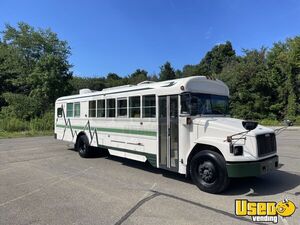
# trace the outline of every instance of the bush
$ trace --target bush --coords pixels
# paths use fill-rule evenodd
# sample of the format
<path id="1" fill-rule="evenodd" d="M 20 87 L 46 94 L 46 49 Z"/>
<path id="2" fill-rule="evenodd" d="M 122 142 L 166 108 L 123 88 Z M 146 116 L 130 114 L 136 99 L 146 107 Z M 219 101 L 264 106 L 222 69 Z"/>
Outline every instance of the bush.
<path id="1" fill-rule="evenodd" d="M 300 125 L 300 115 L 298 116 L 295 117 L 294 125 Z"/>
<path id="2" fill-rule="evenodd" d="M 8 92 L 1 95 L 3 96 L 8 105 L 2 108 L 2 112 L 11 117 L 14 117 L 19 118 L 23 120 L 30 120 L 30 119 L 40 115 L 42 106 L 39 100 L 39 99 L 27 96 L 22 94 L 17 94 Z"/>
<path id="3" fill-rule="evenodd" d="M 54 117 L 54 113 L 52 112 L 48 112 L 41 118 L 35 118 L 30 121 L 30 130 L 37 131 L 46 131 L 53 130 Z"/>
<path id="4" fill-rule="evenodd" d="M 279 121 L 274 119 L 263 119 L 259 121 L 259 124 L 263 125 L 274 126 L 282 125 L 283 124 Z"/>
<path id="5" fill-rule="evenodd" d="M 5 118 L 0 120 L 0 129 L 1 131 L 14 132 L 24 131 L 29 129 L 29 123 L 28 121 L 24 121 L 17 118 Z"/>
<path id="6" fill-rule="evenodd" d="M 53 129 L 54 117 L 54 113 L 52 112 L 47 112 L 40 118 L 35 118 L 29 121 L 23 120 L 13 117 L 9 117 L 5 115 L 0 115 L 0 131 L 5 132 L 13 132 L 30 131 L 34 132 L 35 131 L 52 131 Z"/>

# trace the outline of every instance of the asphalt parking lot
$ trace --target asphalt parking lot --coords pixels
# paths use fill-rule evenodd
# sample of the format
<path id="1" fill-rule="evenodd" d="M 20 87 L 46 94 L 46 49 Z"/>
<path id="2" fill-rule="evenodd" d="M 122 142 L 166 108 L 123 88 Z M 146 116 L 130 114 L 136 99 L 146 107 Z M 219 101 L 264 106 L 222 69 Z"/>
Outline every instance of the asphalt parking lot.
<path id="1" fill-rule="evenodd" d="M 235 217 L 234 212 L 234 200 L 238 199 L 279 201 L 288 198 L 300 208 L 300 130 L 295 129 L 282 132 L 277 138 L 280 161 L 280 170 L 258 178 L 237 179 L 233 181 L 226 192 L 219 195 L 214 195 L 202 192 L 197 187 L 180 175 L 153 168 L 146 164 L 111 156 L 83 159 L 64 142 L 57 141 L 50 137 L 43 137 L 8 139 L 0 139 L 0 224 L 6 225 L 13 224 L 118 224 L 237 224 L 252 224 L 250 217 Z M 298 208 L 293 216 L 285 219 L 279 218 L 278 224 L 300 224 L 300 209 Z"/>

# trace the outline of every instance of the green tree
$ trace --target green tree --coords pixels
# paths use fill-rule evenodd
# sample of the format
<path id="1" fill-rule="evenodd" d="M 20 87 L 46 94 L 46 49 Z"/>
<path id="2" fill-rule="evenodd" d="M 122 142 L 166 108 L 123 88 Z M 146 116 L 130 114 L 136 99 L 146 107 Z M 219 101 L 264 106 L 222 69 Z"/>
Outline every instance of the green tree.
<path id="1" fill-rule="evenodd" d="M 17 29 L 7 24 L 2 34 L 1 49 L 7 49 L 0 56 L 0 67 L 1 79 L 4 80 L 3 83 L 11 85 L 9 88 L 7 86 L 2 92 L 10 91 L 16 93 L 22 94 L 38 100 L 42 105 L 40 114 L 53 107 L 56 98 L 70 93 L 71 87 L 68 81 L 72 78 L 72 74 L 70 71 L 71 66 L 68 61 L 68 58 L 70 54 L 70 49 L 66 41 L 59 40 L 56 34 L 49 29 L 36 29 L 25 23 L 19 23 Z M 10 55 L 7 60 L 2 60 L 6 53 Z"/>
<path id="2" fill-rule="evenodd" d="M 137 84 L 144 81 L 148 80 L 148 72 L 144 70 L 138 69 L 128 77 L 128 80 L 129 84 Z"/>
<path id="3" fill-rule="evenodd" d="M 206 54 L 199 64 L 193 65 L 187 65 L 183 67 L 183 76 L 185 77 L 198 75 L 211 76 L 221 73 L 222 69 L 233 60 L 235 60 L 236 57 L 235 52 L 232 46 L 231 42 L 228 41 L 224 44 L 220 44 L 215 46 L 209 51 Z"/>
<path id="4" fill-rule="evenodd" d="M 15 87 L 13 83 L 13 82 L 22 72 L 22 67 L 21 58 L 16 50 L 10 46 L 5 44 L 0 41 L 0 94 L 0 108 L 4 105 L 6 104 L 4 99 L 1 95 L 6 92 L 11 92 L 15 91 Z"/>
<path id="5" fill-rule="evenodd" d="M 115 73 L 109 73 L 106 78 L 105 84 L 106 82 L 106 87 L 110 87 L 119 86 L 127 83 L 128 81 L 124 79 Z"/>
<path id="6" fill-rule="evenodd" d="M 188 77 L 198 75 L 200 75 L 198 69 L 198 65 L 185 65 L 183 68 L 182 73 L 184 77 Z"/>
<path id="7" fill-rule="evenodd" d="M 273 88 L 277 95 L 277 99 L 271 107 L 271 109 L 279 115 L 279 118 L 287 117 L 293 119 L 299 112 L 299 96 L 300 98 L 299 89 L 300 60 L 300 37 L 296 37 L 293 39 L 287 39 L 286 43 L 281 42 L 275 43 L 273 47 L 269 52 L 267 56 L 267 62 L 272 80 Z"/>
<path id="8" fill-rule="evenodd" d="M 162 66 L 160 67 L 159 80 L 163 81 L 166 80 L 171 80 L 176 78 L 176 75 L 174 70 L 170 63 L 171 62 L 167 62 Z"/>
<path id="9" fill-rule="evenodd" d="M 266 54 L 266 49 L 262 48 L 261 50 L 245 50 L 245 56 L 240 58 L 238 60 L 227 65 L 219 76 L 229 86 L 231 95 L 231 105 L 230 103 L 231 113 L 235 116 L 240 118 L 253 119 L 261 119 L 267 116 L 271 116 L 269 110 L 272 98 L 274 98 L 274 94 L 272 88 L 270 84 L 267 67 L 265 62 Z"/>
<path id="10" fill-rule="evenodd" d="M 220 73 L 225 65 L 229 63 L 235 56 L 235 51 L 233 50 L 231 42 L 228 41 L 224 44 L 220 44 L 215 46 L 211 51 L 207 52 L 205 56 L 201 61 L 198 67 L 199 74 L 204 75 L 215 75 Z"/>
<path id="11" fill-rule="evenodd" d="M 289 49 L 289 53 L 288 57 L 290 65 L 290 69 L 287 84 L 288 90 L 289 88 L 289 93 L 287 109 L 287 117 L 294 119 L 297 114 L 300 113 L 300 107 L 299 109 L 300 103 L 300 37 L 295 37 L 295 38 L 287 40 L 287 44 Z"/>
<path id="12" fill-rule="evenodd" d="M 2 108 L 2 113 L 8 118 L 12 117 L 24 120 L 28 120 L 36 116 L 40 116 L 42 110 L 41 109 L 41 103 L 38 99 L 21 94 L 16 94 L 8 92 L 9 93 L 4 93 L 3 96 L 8 105 Z"/>
<path id="13" fill-rule="evenodd" d="M 79 77 L 73 76 L 73 77 L 69 82 L 73 89 L 72 94 L 78 94 L 80 89 L 88 88 L 92 90 L 95 90 L 100 91 L 104 88 L 106 87 L 105 84 L 105 78 L 99 77 L 100 78 L 94 77 Z"/>

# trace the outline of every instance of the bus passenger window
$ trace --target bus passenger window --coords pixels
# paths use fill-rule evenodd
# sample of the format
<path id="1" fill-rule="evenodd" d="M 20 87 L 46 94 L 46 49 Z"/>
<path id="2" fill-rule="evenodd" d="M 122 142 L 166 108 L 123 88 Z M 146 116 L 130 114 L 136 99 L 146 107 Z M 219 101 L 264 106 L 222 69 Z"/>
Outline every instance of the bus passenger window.
<path id="1" fill-rule="evenodd" d="M 120 117 L 126 117 L 127 115 L 127 99 L 118 99 L 117 102 L 117 116 Z"/>
<path id="2" fill-rule="evenodd" d="M 132 97 L 129 97 L 129 117 L 134 118 L 140 118 L 140 96 L 136 96 Z"/>
<path id="3" fill-rule="evenodd" d="M 73 117 L 73 103 L 67 103 L 67 117 Z"/>
<path id="4" fill-rule="evenodd" d="M 115 117 L 115 106 L 116 108 L 115 103 L 115 99 L 107 99 L 107 117 Z"/>
<path id="5" fill-rule="evenodd" d="M 156 116 L 156 104 L 155 95 L 147 95 L 142 97 L 142 110 L 143 118 L 155 118 Z"/>
<path id="6" fill-rule="evenodd" d="M 78 102 L 76 103 L 74 103 L 74 117 L 80 117 L 80 103 Z"/>
<path id="7" fill-rule="evenodd" d="M 98 100 L 97 103 L 97 117 L 105 117 L 105 101 L 104 99 L 102 100 Z"/>
<path id="8" fill-rule="evenodd" d="M 96 117 L 96 102 L 94 99 L 93 101 L 89 101 L 89 117 Z"/>

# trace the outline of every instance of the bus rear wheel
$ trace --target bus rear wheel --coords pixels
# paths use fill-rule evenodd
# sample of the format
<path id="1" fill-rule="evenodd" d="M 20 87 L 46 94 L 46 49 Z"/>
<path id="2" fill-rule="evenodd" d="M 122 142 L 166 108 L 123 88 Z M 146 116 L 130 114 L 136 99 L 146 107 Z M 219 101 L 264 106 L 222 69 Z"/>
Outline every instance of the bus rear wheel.
<path id="1" fill-rule="evenodd" d="M 88 138 L 85 135 L 81 135 L 78 139 L 76 145 L 76 149 L 81 157 L 84 158 L 88 158 L 92 156 L 92 153 L 91 148 L 89 144 Z"/>
<path id="2" fill-rule="evenodd" d="M 191 160 L 190 174 L 193 181 L 197 186 L 201 190 L 210 193 L 220 193 L 226 189 L 229 183 L 229 179 L 227 174 L 226 165 L 225 159 L 219 154 L 215 152 L 208 150 L 198 152 Z"/>

